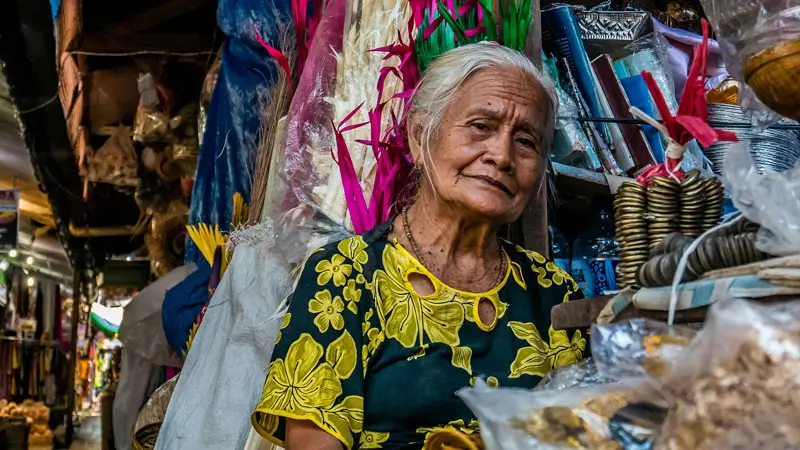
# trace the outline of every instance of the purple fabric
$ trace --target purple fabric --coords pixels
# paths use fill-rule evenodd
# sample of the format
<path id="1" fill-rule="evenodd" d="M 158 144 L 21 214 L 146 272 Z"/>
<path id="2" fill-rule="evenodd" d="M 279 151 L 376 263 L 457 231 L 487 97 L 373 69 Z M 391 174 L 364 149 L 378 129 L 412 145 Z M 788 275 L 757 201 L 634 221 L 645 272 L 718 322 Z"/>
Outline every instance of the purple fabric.
<path id="1" fill-rule="evenodd" d="M 702 36 L 682 29 L 668 27 L 657 20 L 653 19 L 654 32 L 664 37 L 668 43 L 667 53 L 669 69 L 674 82 L 676 99 L 681 97 L 686 81 L 694 47 L 702 43 Z M 709 50 L 707 72 L 707 77 L 715 77 L 719 75 L 727 74 L 720 47 L 717 41 L 709 38 L 708 45 Z"/>

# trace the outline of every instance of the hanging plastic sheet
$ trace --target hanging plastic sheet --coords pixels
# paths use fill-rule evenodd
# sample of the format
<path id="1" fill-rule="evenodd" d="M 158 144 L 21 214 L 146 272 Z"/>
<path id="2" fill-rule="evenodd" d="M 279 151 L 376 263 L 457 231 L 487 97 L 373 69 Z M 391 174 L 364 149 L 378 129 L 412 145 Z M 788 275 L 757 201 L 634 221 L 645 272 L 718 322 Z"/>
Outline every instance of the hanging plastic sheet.
<path id="1" fill-rule="evenodd" d="M 156 448 L 164 450 L 207 450 L 243 448 L 251 427 L 249 418 L 258 401 L 266 376 L 267 363 L 271 358 L 272 349 L 282 323 L 283 311 L 280 307 L 291 287 L 286 261 L 274 251 L 274 233 L 268 222 L 236 233 L 230 237 L 236 246 L 232 261 L 209 304 L 207 312 L 193 342 L 160 432 Z"/>
<path id="2" fill-rule="evenodd" d="M 218 24 L 226 36 L 222 49 L 221 68 L 206 119 L 206 128 L 199 154 L 190 210 L 189 225 L 195 225 L 199 223 L 219 224 L 226 232 L 232 217 L 232 197 L 237 191 L 244 196 L 245 202 L 249 202 L 260 120 L 259 96 L 277 79 L 277 68 L 272 59 L 256 40 L 256 31 L 266 42 L 277 42 L 281 23 L 291 23 L 290 3 L 286 1 L 256 0 L 220 0 L 217 13 Z M 202 257 L 191 240 L 187 238 L 185 262 L 197 262 Z"/>

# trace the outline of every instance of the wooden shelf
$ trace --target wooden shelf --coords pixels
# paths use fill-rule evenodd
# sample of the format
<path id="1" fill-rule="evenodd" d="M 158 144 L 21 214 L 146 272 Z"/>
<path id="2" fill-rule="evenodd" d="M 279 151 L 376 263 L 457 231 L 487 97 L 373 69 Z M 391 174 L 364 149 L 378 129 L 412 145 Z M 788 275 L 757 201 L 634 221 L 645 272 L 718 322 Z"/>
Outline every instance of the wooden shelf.
<path id="1" fill-rule="evenodd" d="M 552 328 L 559 329 L 588 328 L 595 324 L 600 313 L 613 296 L 605 296 L 582 300 L 575 300 L 554 306 L 551 312 Z M 644 318 L 662 321 L 667 321 L 667 311 L 656 311 L 638 310 L 630 304 L 626 309 L 619 313 L 613 322 L 619 322 L 634 318 Z M 676 311 L 675 323 L 685 324 L 703 322 L 708 308 L 703 307 Z"/>
<path id="2" fill-rule="evenodd" d="M 597 196 L 608 196 L 616 192 L 616 190 L 621 183 L 627 181 L 633 181 L 633 178 L 615 176 L 554 162 L 553 161 L 552 166 L 555 172 L 555 182 L 558 190 L 582 196 L 594 197 Z"/>

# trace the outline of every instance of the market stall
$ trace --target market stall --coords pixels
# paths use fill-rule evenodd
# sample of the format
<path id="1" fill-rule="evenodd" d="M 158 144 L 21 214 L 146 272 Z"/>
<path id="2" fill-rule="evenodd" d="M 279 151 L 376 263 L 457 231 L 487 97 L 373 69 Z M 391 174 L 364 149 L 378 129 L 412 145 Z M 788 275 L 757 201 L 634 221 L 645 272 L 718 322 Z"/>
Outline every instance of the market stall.
<path id="1" fill-rule="evenodd" d="M 791 260 L 766 261 L 775 254 L 756 243 L 765 222 L 738 218 L 721 225 L 731 211 L 746 210 L 735 194 L 762 182 L 754 175 L 763 170 L 786 171 L 799 159 L 798 124 L 792 119 L 782 119 L 755 101 L 724 47 L 711 39 L 700 4 L 601 5 L 595 8 L 566 5 L 510 4 L 525 35 L 491 35 L 491 7 L 481 2 L 467 1 L 438 6 L 398 2 L 372 8 L 350 2 L 333 2 L 294 12 L 295 38 L 254 35 L 281 75 L 271 89 L 272 101 L 265 110 L 253 184 L 239 198 L 231 194 L 232 218 L 209 220 L 188 231 L 209 274 L 190 278 L 171 292 L 182 300 L 174 310 L 192 321 L 170 343 L 187 356 L 157 443 L 156 448 L 211 448 L 222 445 L 242 446 L 251 432 L 243 412 L 254 409 L 260 381 L 267 377 L 263 364 L 282 328 L 289 279 L 308 254 L 322 244 L 367 231 L 400 212 L 410 172 L 403 135 L 406 102 L 427 62 L 454 45 L 483 40 L 498 41 L 538 59 L 557 85 L 560 108 L 550 164 L 550 238 L 535 242 L 531 219 L 522 218 L 522 234 L 510 230 L 509 237 L 528 247 L 551 246 L 553 258 L 574 276 L 586 298 L 554 307 L 553 328 L 572 329 L 644 315 L 702 323 L 707 305 L 727 297 L 773 298 L 794 294 L 793 278 L 780 279 Z M 480 448 L 485 444 L 466 430 L 453 428 L 433 447 Z M 568 442 L 573 431 L 560 432 L 553 422 L 577 419 L 545 417 L 519 423 L 520 429 L 551 428 Z M 480 431 L 489 449 L 501 444 L 488 425 Z M 229 360 L 236 359 L 236 373 L 225 364 L 210 372 L 204 362 Z M 482 414 L 482 396 L 473 408 L 481 422 L 492 423 L 493 411 Z M 738 176 L 724 170 L 733 155 L 740 156 Z M 677 272 L 679 280 L 701 279 L 669 292 Z M 507 13 L 494 12 L 496 21 L 509 29 Z M 267 291 L 252 283 L 278 279 Z M 586 449 L 602 444 L 579 437 Z M 228 235 L 219 231 L 252 225 Z M 760 113 L 752 123 L 746 112 Z M 184 431 L 192 423 L 197 433 Z"/>
<path id="2" fill-rule="evenodd" d="M 13 279 L 18 335 L 5 338 L 14 371 L 7 417 L 31 415 L 27 436 L 42 435 L 36 405 L 20 402 L 23 394 L 51 406 L 52 352 L 71 351 L 77 410 L 115 402 L 116 447 L 179 449 L 256 448 L 278 430 L 262 394 L 276 342 L 289 335 L 291 293 L 305 261 L 324 245 L 363 234 L 407 213 L 424 175 L 410 148 L 409 117 L 422 75 L 447 50 L 482 42 L 520 51 L 552 80 L 559 107 L 546 177 L 517 220 L 499 232 L 511 248 L 536 250 L 538 284 L 565 284 L 567 272 L 578 283 L 548 315 L 547 326 L 535 334 L 585 333 L 562 344 L 538 342 L 529 331 L 527 352 L 545 351 L 530 376 L 591 355 L 593 361 L 555 370 L 534 390 L 521 395 L 476 374 L 459 394 L 481 425 L 452 423 L 424 431 L 425 448 L 715 448 L 737 440 L 752 449 L 771 439 L 793 447 L 797 437 L 782 428 L 765 437 L 746 427 L 743 417 L 758 426 L 788 414 L 774 386 L 787 383 L 793 371 L 795 312 L 790 301 L 800 293 L 795 165 L 800 157 L 800 131 L 793 78 L 797 29 L 786 16 L 793 6 L 725 1 L 685 2 L 642 1 L 566 4 L 521 0 L 490 2 L 481 0 L 365 2 L 350 0 L 301 2 L 232 1 L 129 5 L 121 13 L 98 1 L 54 3 L 60 105 L 67 127 L 51 134 L 35 126 L 49 109 L 24 117 L 28 129 L 68 148 L 58 165 L 43 145 L 30 150 L 58 219 L 36 228 L 43 237 L 55 229 L 75 265 L 77 298 L 64 312 L 75 328 L 40 333 L 38 290 L 23 293 L 27 279 Z M 359 314 L 359 297 L 376 287 L 373 279 L 346 279 L 368 263 L 358 242 L 316 266 L 317 284 L 342 289 L 340 297 L 306 299 L 328 329 L 345 311 Z M 121 312 L 104 299 L 93 305 L 95 285 L 150 284 Z M 365 356 L 388 337 L 364 319 Z M 472 348 L 452 346 L 452 364 L 471 372 Z M 763 417 L 725 405 L 736 402 L 773 402 Z M 112 364 L 117 332 L 124 346 L 118 386 Z M 339 426 L 357 416 L 342 399 L 337 417 L 324 419 Z M 385 435 L 364 433 L 361 448 L 379 447 Z M 412 251 L 422 261 L 407 223 L 397 224 Z M 732 393 L 720 388 L 727 376 L 748 387 Z M 332 350 L 320 364 L 340 368 Z M 709 411 L 710 423 L 694 418 L 697 410 Z M 715 349 L 712 343 L 730 339 L 730 348 Z M 409 362 L 427 355 L 425 346 Z"/>

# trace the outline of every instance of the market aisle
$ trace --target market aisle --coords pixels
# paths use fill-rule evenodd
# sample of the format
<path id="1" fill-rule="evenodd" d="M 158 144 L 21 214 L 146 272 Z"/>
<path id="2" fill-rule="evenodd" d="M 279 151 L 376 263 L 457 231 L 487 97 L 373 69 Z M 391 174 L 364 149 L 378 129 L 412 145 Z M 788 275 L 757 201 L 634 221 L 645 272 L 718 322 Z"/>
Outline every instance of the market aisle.
<path id="1" fill-rule="evenodd" d="M 70 449 L 71 450 L 101 450 L 101 444 L 102 435 L 101 424 L 101 419 L 98 417 L 93 417 L 84 420 L 79 428 L 76 429 L 76 439 Z"/>

